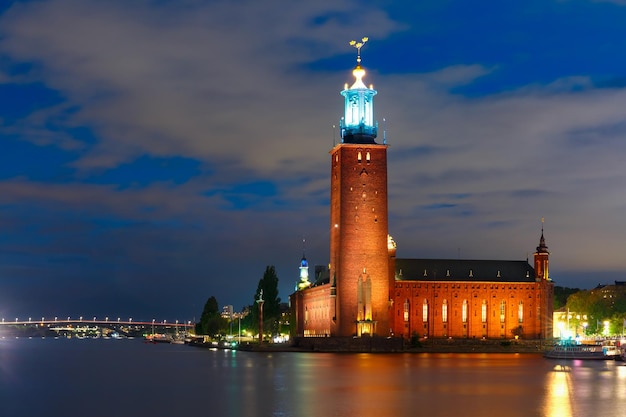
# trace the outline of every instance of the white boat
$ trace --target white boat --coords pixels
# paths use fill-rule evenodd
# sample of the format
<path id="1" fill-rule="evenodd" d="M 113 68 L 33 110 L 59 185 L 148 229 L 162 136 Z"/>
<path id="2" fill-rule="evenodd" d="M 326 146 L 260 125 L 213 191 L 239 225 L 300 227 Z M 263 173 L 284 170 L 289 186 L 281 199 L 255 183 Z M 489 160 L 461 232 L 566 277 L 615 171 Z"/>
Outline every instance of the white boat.
<path id="1" fill-rule="evenodd" d="M 617 346 L 605 344 L 580 344 L 574 341 L 567 340 L 561 342 L 548 351 L 544 353 L 544 358 L 555 359 L 572 359 L 595 360 L 614 360 L 619 358 L 621 354 L 621 350 Z"/>

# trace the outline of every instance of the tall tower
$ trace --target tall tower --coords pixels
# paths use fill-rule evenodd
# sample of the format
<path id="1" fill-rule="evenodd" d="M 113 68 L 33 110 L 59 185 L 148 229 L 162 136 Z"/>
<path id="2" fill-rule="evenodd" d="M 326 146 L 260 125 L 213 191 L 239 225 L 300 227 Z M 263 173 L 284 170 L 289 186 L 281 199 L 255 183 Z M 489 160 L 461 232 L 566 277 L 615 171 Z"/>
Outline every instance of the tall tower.
<path id="1" fill-rule="evenodd" d="M 390 326 L 387 181 L 387 144 L 376 144 L 377 124 L 374 120 L 373 99 L 377 92 L 363 83 L 366 72 L 361 66 L 360 49 L 368 40 L 364 37 L 361 42 L 351 41 L 351 45 L 357 49 L 357 64 L 352 73 L 356 81 L 350 86 L 346 85 L 341 94 L 345 99 L 345 114 L 341 121 L 341 142 L 331 150 L 330 274 L 331 289 L 331 336 L 389 335 Z"/>

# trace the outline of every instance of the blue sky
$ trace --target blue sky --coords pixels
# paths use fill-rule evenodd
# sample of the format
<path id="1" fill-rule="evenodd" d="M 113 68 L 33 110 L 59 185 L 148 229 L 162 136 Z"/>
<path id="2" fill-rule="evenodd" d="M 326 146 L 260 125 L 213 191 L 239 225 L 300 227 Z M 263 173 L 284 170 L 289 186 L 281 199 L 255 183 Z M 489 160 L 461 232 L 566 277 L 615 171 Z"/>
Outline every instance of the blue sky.
<path id="1" fill-rule="evenodd" d="M 0 12 L 0 316 L 112 316 L 190 320 L 198 316 L 209 295 L 238 309 L 250 302 L 266 265 L 276 265 L 283 301 L 296 284 L 303 245 L 311 265 L 328 263 L 329 156 L 335 136 L 333 129 L 344 112 L 340 91 L 350 79 L 356 54 L 347 41 L 367 36 L 371 39 L 362 50 L 367 83 L 376 87 L 375 117 L 385 125 L 389 146 L 389 227 L 401 257 L 422 257 L 521 260 L 531 255 L 539 241 L 542 216 L 551 257 L 551 275 L 558 285 L 586 288 L 626 278 L 626 168 L 623 163 L 626 152 L 626 1 L 554 1 L 494 2 L 434 1 L 408 2 L 335 0 L 318 2 L 163 0 L 53 0 L 4 2 Z"/>

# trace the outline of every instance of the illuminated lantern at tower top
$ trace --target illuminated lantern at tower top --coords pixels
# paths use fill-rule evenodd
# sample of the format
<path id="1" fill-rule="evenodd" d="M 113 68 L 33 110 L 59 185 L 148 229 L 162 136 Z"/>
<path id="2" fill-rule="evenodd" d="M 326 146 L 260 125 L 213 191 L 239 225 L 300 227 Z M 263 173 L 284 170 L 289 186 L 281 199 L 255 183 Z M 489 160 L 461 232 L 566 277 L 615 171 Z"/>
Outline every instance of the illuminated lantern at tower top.
<path id="1" fill-rule="evenodd" d="M 369 39 L 365 36 L 360 42 L 352 41 L 349 44 L 357 49 L 357 65 L 352 72 L 355 78 L 355 82 L 349 88 L 347 83 L 341 93 L 345 99 L 345 114 L 340 123 L 342 143 L 374 143 L 377 136 L 378 124 L 374 121 L 373 98 L 377 93 L 370 84 L 369 88 L 364 84 L 363 79 L 366 73 L 361 66 L 361 59 L 360 50 Z"/>

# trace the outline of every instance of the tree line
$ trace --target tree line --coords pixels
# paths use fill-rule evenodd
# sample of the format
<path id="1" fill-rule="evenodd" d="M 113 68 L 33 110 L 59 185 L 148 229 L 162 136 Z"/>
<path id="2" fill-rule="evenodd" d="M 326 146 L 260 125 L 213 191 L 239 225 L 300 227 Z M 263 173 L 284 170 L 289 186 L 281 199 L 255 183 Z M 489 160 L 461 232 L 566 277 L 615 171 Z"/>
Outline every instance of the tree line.
<path id="1" fill-rule="evenodd" d="M 623 334 L 626 317 L 626 285 L 603 285 L 590 290 L 583 290 L 560 287 L 555 287 L 555 310 L 564 306 L 572 315 L 570 319 L 570 325 L 582 328 L 589 335 L 602 333 L 605 328 L 604 322 L 608 322 L 608 328 L 609 334 Z M 563 297 L 566 301 L 562 305 Z"/>
<path id="2" fill-rule="evenodd" d="M 280 332 L 281 320 L 281 300 L 278 294 L 278 284 L 279 280 L 274 266 L 267 266 L 263 275 L 259 281 L 251 303 L 247 308 L 248 314 L 240 320 L 242 328 L 257 334 L 259 330 L 259 319 L 260 315 L 258 301 L 262 293 L 263 303 L 263 330 L 264 334 L 276 335 Z M 227 318 L 222 317 L 218 302 L 214 296 L 210 296 L 206 302 L 199 321 L 195 326 L 196 335 L 206 335 L 215 337 L 229 333 L 231 324 Z"/>

